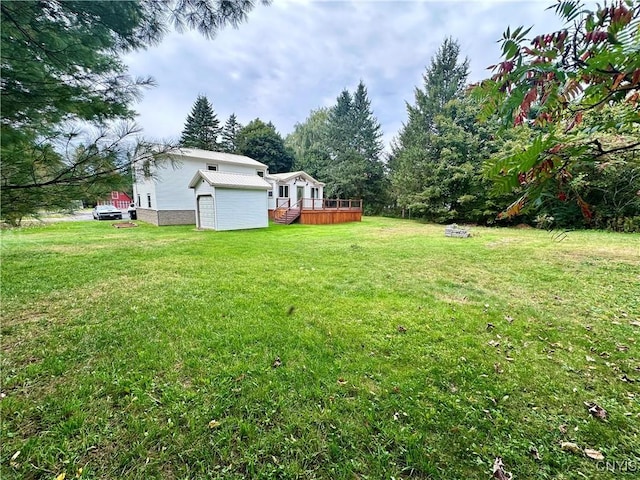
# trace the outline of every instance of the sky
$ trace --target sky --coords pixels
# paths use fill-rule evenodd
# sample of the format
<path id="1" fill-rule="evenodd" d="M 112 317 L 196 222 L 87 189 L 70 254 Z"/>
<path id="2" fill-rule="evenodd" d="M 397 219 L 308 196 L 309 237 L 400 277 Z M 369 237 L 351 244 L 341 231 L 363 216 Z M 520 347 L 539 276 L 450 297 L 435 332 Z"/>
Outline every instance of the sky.
<path id="1" fill-rule="evenodd" d="M 295 123 L 303 123 L 313 109 L 332 106 L 343 89 L 354 90 L 361 79 L 367 87 L 373 113 L 381 125 L 386 150 L 406 119 L 406 102 L 414 103 L 414 88 L 423 86 L 423 74 L 444 39 L 450 36 L 460 44 L 462 57 L 468 57 L 470 69 L 469 82 L 479 81 L 490 76 L 487 67 L 500 60 L 499 40 L 507 27 L 533 26 L 529 36 L 554 31 L 562 27 L 553 11 L 546 9 L 554 0 L 415 1 L 337 0 L 274 0 L 270 6 L 258 5 L 249 13 L 248 20 L 236 29 L 226 27 L 211 41 L 194 32 L 168 34 L 158 46 L 130 54 L 124 58 L 132 76 L 152 76 L 158 85 L 144 92 L 142 100 L 135 106 L 144 137 L 153 141 L 178 139 L 197 96 L 201 93 L 209 99 L 222 125 L 233 112 L 244 125 L 256 118 L 272 122 L 283 137 L 294 130 Z"/>

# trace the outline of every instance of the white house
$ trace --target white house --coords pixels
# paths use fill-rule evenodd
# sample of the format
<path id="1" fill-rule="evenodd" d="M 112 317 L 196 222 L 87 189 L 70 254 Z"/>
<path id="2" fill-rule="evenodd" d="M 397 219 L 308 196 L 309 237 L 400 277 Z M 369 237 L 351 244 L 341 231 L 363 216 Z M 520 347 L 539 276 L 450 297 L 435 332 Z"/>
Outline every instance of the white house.
<path id="1" fill-rule="evenodd" d="M 157 225 L 183 225 L 196 224 L 197 196 L 200 189 L 189 188 L 194 176 L 200 170 L 239 177 L 246 176 L 250 179 L 241 178 L 229 183 L 234 184 L 229 189 L 235 192 L 228 195 L 223 193 L 220 207 L 232 196 L 242 202 L 242 194 L 251 199 L 250 205 L 258 206 L 255 199 L 256 191 L 253 181 L 259 180 L 265 201 L 260 205 L 260 209 L 267 215 L 267 205 L 266 198 L 269 185 L 262 179 L 269 173 L 266 165 L 245 156 L 188 148 L 180 148 L 172 151 L 167 156 L 167 161 L 152 166 L 145 160 L 136 161 L 133 191 L 139 219 Z M 209 182 L 209 188 L 225 188 L 225 181 L 228 188 L 229 179 L 203 177 L 202 181 Z M 230 226 L 218 217 L 221 226 Z M 243 188 L 243 180 L 247 187 Z"/>
<path id="2" fill-rule="evenodd" d="M 278 208 L 297 206 L 302 209 L 323 209 L 324 183 L 318 181 L 302 170 L 294 172 L 275 174 L 268 174 L 265 178 L 273 186 L 272 191 L 269 195 L 269 209 L 271 213 Z"/>
<path id="3" fill-rule="evenodd" d="M 267 192 L 273 187 L 258 175 L 247 175 L 214 171 L 198 170 L 188 186 L 195 190 L 196 208 L 196 224 L 199 229 L 230 230 L 263 228 L 268 226 L 267 200 Z"/>
<path id="4" fill-rule="evenodd" d="M 195 225 L 204 229 L 226 230 L 267 227 L 270 218 L 279 223 L 327 224 L 360 221 L 362 216 L 362 201 L 358 199 L 324 199 L 324 183 L 318 181 L 303 171 L 275 174 L 269 174 L 267 165 L 245 156 L 188 148 L 177 148 L 165 154 L 167 161 L 154 163 L 142 156 L 135 160 L 133 193 L 139 219 L 157 225 Z"/>

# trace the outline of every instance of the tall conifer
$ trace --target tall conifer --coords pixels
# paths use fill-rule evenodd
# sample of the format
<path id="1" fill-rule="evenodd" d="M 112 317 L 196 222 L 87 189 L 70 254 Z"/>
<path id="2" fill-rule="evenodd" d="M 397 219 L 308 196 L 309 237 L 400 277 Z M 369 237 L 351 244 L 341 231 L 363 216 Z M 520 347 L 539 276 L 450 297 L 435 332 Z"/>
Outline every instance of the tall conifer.
<path id="1" fill-rule="evenodd" d="M 218 119 L 209 100 L 203 95 L 199 95 L 196 100 L 190 114 L 187 118 L 180 140 L 180 146 L 215 151 L 219 148 L 218 137 L 221 132 Z"/>

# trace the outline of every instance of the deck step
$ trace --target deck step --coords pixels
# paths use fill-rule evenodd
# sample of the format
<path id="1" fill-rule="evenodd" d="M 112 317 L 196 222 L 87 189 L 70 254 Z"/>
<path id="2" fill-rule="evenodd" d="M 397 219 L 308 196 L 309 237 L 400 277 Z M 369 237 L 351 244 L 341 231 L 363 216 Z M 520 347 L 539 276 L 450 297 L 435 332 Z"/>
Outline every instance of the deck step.
<path id="1" fill-rule="evenodd" d="M 300 209 L 289 209 L 286 213 L 278 218 L 273 219 L 275 222 L 281 224 L 290 224 L 297 219 L 300 215 Z"/>

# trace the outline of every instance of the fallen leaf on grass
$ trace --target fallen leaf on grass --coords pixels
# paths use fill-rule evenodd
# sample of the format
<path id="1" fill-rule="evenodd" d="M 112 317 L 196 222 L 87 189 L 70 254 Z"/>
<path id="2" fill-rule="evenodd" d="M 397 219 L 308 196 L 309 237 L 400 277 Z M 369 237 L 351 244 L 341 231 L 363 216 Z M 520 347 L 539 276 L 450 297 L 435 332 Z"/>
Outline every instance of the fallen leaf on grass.
<path id="1" fill-rule="evenodd" d="M 488 331 L 492 330 L 495 326 L 491 323 L 487 323 L 487 325 L 486 330 Z"/>
<path id="2" fill-rule="evenodd" d="M 513 477 L 513 473 L 505 471 L 503 462 L 501 457 L 496 457 L 493 465 L 492 474 L 492 478 L 499 480 L 511 480 Z"/>
<path id="3" fill-rule="evenodd" d="M 586 361 L 589 362 L 594 362 L 596 361 L 593 357 L 587 356 L 586 357 Z"/>
<path id="4" fill-rule="evenodd" d="M 64 472 L 62 473 L 55 477 L 57 478 L 54 480 L 65 480 L 66 476 L 66 472 L 65 474 Z"/>
<path id="5" fill-rule="evenodd" d="M 500 363 L 495 363 L 494 366 L 494 370 L 496 374 L 502 374 L 504 371 L 501 367 Z"/>
<path id="6" fill-rule="evenodd" d="M 343 378 L 338 378 L 337 383 L 340 385 L 346 385 L 347 383 L 347 381 Z"/>
<path id="7" fill-rule="evenodd" d="M 16 451 L 13 455 L 12 454 L 11 461 L 17 460 L 16 459 L 21 453 L 21 451 L 20 450 Z"/>
<path id="8" fill-rule="evenodd" d="M 633 379 L 629 377 L 625 374 L 623 374 L 621 378 L 620 377 L 621 381 L 631 383 L 635 383 L 635 379 Z"/>
<path id="9" fill-rule="evenodd" d="M 588 408 L 588 412 L 595 418 L 602 419 L 600 420 L 605 420 L 607 416 L 607 411 L 603 408 L 596 404 L 597 403 L 584 402 L 584 405 Z"/>
<path id="10" fill-rule="evenodd" d="M 629 350 L 629 347 L 626 345 L 621 344 L 617 344 L 616 347 L 618 351 L 625 352 Z"/>
<path id="11" fill-rule="evenodd" d="M 561 433 L 566 434 L 568 430 L 568 428 L 566 424 L 561 424 L 558 428 Z"/>
<path id="12" fill-rule="evenodd" d="M 280 357 L 276 357 L 272 365 L 272 368 L 277 368 L 281 366 L 282 365 L 282 361 L 281 361 Z"/>
<path id="13" fill-rule="evenodd" d="M 216 420 L 211 420 L 208 424 L 208 426 L 210 429 L 214 429 L 220 426 L 222 424 L 218 421 Z"/>
<path id="14" fill-rule="evenodd" d="M 508 323 L 512 323 L 514 320 L 514 318 L 510 316 L 505 316 L 504 318 Z"/>
<path id="15" fill-rule="evenodd" d="M 500 346 L 500 342 L 498 342 L 494 340 L 490 340 L 488 343 L 489 345 L 494 347 L 498 347 Z"/>
<path id="16" fill-rule="evenodd" d="M 640 327 L 640 321 L 631 321 L 630 324 L 631 325 L 636 327 Z"/>
<path id="17" fill-rule="evenodd" d="M 407 331 L 406 327 L 402 326 L 403 325 L 398 325 L 397 329 L 399 333 L 405 333 Z"/>
<path id="18" fill-rule="evenodd" d="M 529 451 L 530 454 L 535 460 L 540 461 L 541 459 L 538 449 L 536 447 L 532 447 Z"/>
<path id="19" fill-rule="evenodd" d="M 561 449 L 568 452 L 575 453 L 581 453 L 582 449 L 576 444 L 572 442 L 562 442 L 561 445 Z"/>
<path id="20" fill-rule="evenodd" d="M 588 448 L 583 450 L 586 456 L 592 459 L 597 461 L 601 461 L 604 460 L 604 455 L 599 451 L 592 449 L 588 449 Z"/>

